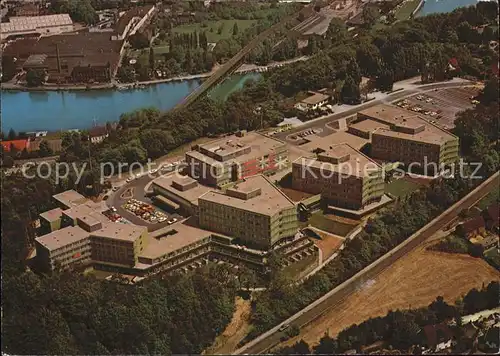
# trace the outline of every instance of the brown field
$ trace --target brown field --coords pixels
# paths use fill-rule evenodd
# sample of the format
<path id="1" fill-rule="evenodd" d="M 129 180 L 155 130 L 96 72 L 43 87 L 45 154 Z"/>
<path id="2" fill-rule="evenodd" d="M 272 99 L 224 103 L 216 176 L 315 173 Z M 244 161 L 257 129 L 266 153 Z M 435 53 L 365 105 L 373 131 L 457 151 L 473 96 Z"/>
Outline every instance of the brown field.
<path id="1" fill-rule="evenodd" d="M 486 284 L 493 280 L 499 280 L 499 273 L 483 260 L 474 258 L 467 255 L 459 255 L 426 251 L 424 245 L 394 264 L 377 277 L 374 281 L 352 295 L 346 300 L 309 325 L 302 328 L 300 337 L 288 340 L 286 344 L 292 344 L 302 338 L 311 345 L 316 344 L 328 329 L 330 335 L 335 336 L 342 330 L 354 324 L 358 324 L 371 317 L 383 316 L 390 310 L 414 308 L 426 306 L 432 302 L 437 296 L 443 296 L 447 302 L 452 303 L 458 298 L 473 288 L 481 288 L 482 284 Z"/>
<path id="2" fill-rule="evenodd" d="M 327 259 L 337 251 L 340 246 L 343 242 L 344 238 L 312 228 L 312 229 L 323 238 L 321 240 L 313 239 L 314 243 L 321 249 L 323 256 L 323 261 Z"/>
<path id="3" fill-rule="evenodd" d="M 249 331 L 249 323 L 251 308 L 251 304 L 250 300 L 245 300 L 240 297 L 236 297 L 236 309 L 231 321 L 222 334 L 217 337 L 213 344 L 201 354 L 229 354 L 237 349 L 237 345 L 246 335 Z"/>

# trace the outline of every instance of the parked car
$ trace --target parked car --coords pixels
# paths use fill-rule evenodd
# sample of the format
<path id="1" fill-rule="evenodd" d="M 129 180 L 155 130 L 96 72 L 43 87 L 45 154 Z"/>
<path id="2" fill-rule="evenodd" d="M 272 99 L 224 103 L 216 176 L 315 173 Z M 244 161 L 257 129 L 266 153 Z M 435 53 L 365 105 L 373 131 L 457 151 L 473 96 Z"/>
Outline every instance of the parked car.
<path id="1" fill-rule="evenodd" d="M 178 219 L 176 218 L 172 218 L 172 219 L 168 221 L 169 226 L 170 225 L 176 222 L 177 222 Z"/>
<path id="2" fill-rule="evenodd" d="M 280 332 L 285 330 L 289 328 L 290 325 L 289 324 L 286 324 L 282 325 L 279 329 Z"/>

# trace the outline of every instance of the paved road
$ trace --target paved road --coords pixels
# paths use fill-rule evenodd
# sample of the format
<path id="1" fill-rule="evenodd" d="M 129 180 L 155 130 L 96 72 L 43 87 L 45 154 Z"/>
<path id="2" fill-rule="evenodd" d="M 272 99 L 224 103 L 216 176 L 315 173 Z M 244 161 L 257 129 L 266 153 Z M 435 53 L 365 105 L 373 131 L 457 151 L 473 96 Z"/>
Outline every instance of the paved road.
<path id="1" fill-rule="evenodd" d="M 234 352 L 234 354 L 259 354 L 264 353 L 279 343 L 283 333 L 278 331 L 279 327 L 284 324 L 297 325 L 295 326 L 302 327 L 312 322 L 332 308 L 338 305 L 345 299 L 354 292 L 366 281 L 373 279 L 379 274 L 399 259 L 407 254 L 438 231 L 455 219 L 462 210 L 473 205 L 482 197 L 494 189 L 497 189 L 500 182 L 498 171 L 494 176 L 489 179 L 420 230 L 400 245 L 384 256 L 367 267 L 347 281 L 343 283 L 333 290 L 290 318 Z"/>
<path id="2" fill-rule="evenodd" d="M 151 200 L 145 196 L 145 188 L 149 182 L 151 182 L 158 174 L 147 175 L 147 174 L 141 177 L 121 186 L 117 191 L 112 193 L 105 203 L 110 207 L 114 206 L 117 210 L 117 213 L 129 221 L 136 225 L 148 227 L 148 231 L 155 231 L 168 225 L 167 221 L 160 223 L 151 223 L 144 220 L 132 213 L 126 210 L 122 207 L 125 202 L 132 198 L 148 203 L 153 205 Z M 159 210 L 163 211 L 167 215 L 167 219 L 171 219 L 172 217 L 181 218 L 179 214 L 171 214 L 155 206 Z M 129 189 L 133 190 L 131 196 L 125 195 L 124 194 Z M 122 199 L 122 195 L 126 196 Z"/>
<path id="3" fill-rule="evenodd" d="M 355 106 L 351 109 L 346 110 L 320 119 L 314 119 L 297 128 L 274 135 L 277 139 L 285 140 L 290 143 L 294 143 L 294 140 L 286 140 L 286 137 L 292 134 L 314 128 L 323 127 L 330 122 L 339 120 L 339 119 L 351 116 L 357 113 L 358 111 L 366 109 L 379 104 L 388 103 L 419 93 L 436 89 L 460 87 L 466 85 L 473 85 L 473 82 L 466 82 L 455 81 L 450 82 L 422 85 L 417 85 L 409 83 L 405 83 L 400 91 L 394 92 L 383 97 L 360 105 Z M 394 83 L 397 88 L 399 83 Z"/>

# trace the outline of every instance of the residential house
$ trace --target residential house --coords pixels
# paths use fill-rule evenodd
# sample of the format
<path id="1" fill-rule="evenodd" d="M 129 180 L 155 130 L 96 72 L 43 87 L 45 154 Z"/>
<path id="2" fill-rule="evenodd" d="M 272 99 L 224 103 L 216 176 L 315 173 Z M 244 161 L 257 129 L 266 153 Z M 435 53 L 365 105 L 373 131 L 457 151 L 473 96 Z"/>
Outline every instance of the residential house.
<path id="1" fill-rule="evenodd" d="M 30 142 L 29 138 L 27 139 L 22 139 L 10 140 L 2 141 L 1 140 L 0 145 L 2 145 L 4 151 L 9 152 L 13 149 L 13 150 L 18 151 L 22 151 L 26 148 L 28 150 L 30 146 Z"/>
<path id="2" fill-rule="evenodd" d="M 89 130 L 89 135 L 91 142 L 91 143 L 95 144 L 100 143 L 106 138 L 109 136 L 107 129 L 105 126 L 96 126 Z"/>
<path id="3" fill-rule="evenodd" d="M 498 231 L 499 225 L 500 206 L 499 203 L 495 203 L 486 208 L 483 212 L 483 216 L 486 222 L 486 227 L 491 231 Z"/>
<path id="4" fill-rule="evenodd" d="M 475 236 L 484 234 L 485 230 L 485 220 L 481 215 L 476 217 L 472 218 L 457 226 L 457 231 L 460 235 L 468 240 L 475 237 Z"/>
<path id="5" fill-rule="evenodd" d="M 314 110 L 319 108 L 326 104 L 330 98 L 330 96 L 321 92 L 322 91 L 318 92 L 310 91 L 308 92 L 309 96 L 299 102 L 295 105 L 295 108 L 302 111 Z"/>

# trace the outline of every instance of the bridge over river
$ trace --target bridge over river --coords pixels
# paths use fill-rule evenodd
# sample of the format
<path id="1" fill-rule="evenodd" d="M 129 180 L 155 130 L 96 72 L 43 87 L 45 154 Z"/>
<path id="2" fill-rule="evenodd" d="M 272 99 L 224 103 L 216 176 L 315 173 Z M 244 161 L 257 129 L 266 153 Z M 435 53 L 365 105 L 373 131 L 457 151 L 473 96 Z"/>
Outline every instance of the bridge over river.
<path id="1" fill-rule="evenodd" d="M 239 52 L 223 65 L 211 76 L 206 80 L 195 90 L 187 96 L 184 100 L 174 107 L 174 109 L 183 108 L 187 107 L 207 93 L 209 89 L 223 81 L 228 76 L 237 70 L 242 64 L 246 56 L 258 45 L 266 39 L 284 28 L 288 24 L 298 19 L 301 13 L 307 15 L 307 11 L 311 15 L 297 25 L 291 29 L 286 31 L 284 38 L 293 36 L 297 36 L 324 20 L 323 16 L 313 11 L 314 3 L 311 3 L 303 8 L 298 12 L 286 17 L 279 22 L 262 32 L 242 48 Z M 281 38 L 273 48 L 274 51 L 283 41 Z M 311 14 L 311 9 L 313 13 Z"/>

